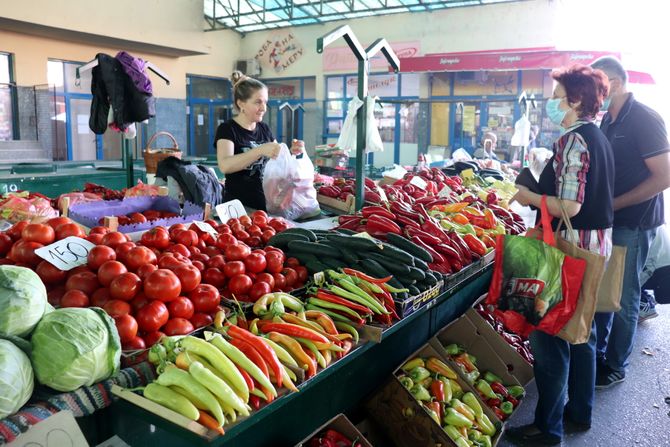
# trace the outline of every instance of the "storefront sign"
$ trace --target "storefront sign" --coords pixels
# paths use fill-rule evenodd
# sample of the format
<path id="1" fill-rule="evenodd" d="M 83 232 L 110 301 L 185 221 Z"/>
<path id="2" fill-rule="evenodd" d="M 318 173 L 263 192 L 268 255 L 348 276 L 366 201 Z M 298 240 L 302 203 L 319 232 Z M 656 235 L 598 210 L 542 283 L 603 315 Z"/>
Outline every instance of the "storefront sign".
<path id="1" fill-rule="evenodd" d="M 276 84 L 268 83 L 268 94 L 270 98 L 275 99 L 292 99 L 296 98 L 296 87 L 292 85 L 280 84 Z"/>
<path id="2" fill-rule="evenodd" d="M 356 70 L 359 63 L 349 47 L 326 47 L 323 53 L 323 71 L 347 71 Z M 411 42 L 402 42 L 390 43 L 398 58 L 412 58 L 420 55 L 420 41 L 415 41 Z M 387 69 L 388 63 L 381 53 L 372 58 L 370 65 L 372 69 Z"/>
<path id="3" fill-rule="evenodd" d="M 398 92 L 397 75 L 392 74 L 390 75 L 373 75 L 369 77 L 368 88 L 368 95 L 383 97 L 393 96 L 397 96 Z M 358 83 L 358 79 L 355 77 L 347 77 L 347 90 L 348 94 L 357 95 Z"/>
<path id="4" fill-rule="evenodd" d="M 295 37 L 294 33 L 290 31 L 276 33 L 270 36 L 262 45 L 255 57 L 265 69 L 272 70 L 277 73 L 283 72 L 290 66 L 294 64 L 304 54 L 304 50 L 301 44 Z"/>

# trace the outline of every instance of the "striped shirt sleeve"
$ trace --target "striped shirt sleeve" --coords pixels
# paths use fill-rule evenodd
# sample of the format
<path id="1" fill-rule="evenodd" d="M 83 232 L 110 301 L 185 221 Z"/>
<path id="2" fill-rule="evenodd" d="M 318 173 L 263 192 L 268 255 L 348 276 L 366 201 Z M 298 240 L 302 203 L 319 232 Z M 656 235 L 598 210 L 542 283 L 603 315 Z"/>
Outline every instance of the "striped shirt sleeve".
<path id="1" fill-rule="evenodd" d="M 554 163 L 554 168 L 556 175 L 556 196 L 562 199 L 571 200 L 583 203 L 586 183 L 586 175 L 589 169 L 590 162 L 589 153 L 587 149 L 586 144 L 582 136 L 574 132 L 569 132 L 560 138 L 554 145 L 555 156 Z"/>

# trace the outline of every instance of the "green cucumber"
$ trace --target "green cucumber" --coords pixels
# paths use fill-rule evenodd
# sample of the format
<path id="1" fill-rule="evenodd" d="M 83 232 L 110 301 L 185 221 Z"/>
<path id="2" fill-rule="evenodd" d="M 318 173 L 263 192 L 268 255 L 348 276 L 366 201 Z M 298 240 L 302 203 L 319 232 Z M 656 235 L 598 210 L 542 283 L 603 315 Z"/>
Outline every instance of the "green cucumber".
<path id="1" fill-rule="evenodd" d="M 310 242 L 307 236 L 300 234 L 283 232 L 273 235 L 268 241 L 268 245 L 284 249 L 288 246 L 289 242 L 296 241 Z"/>
<path id="2" fill-rule="evenodd" d="M 341 228 L 334 230 L 337 231 L 339 233 L 350 236 L 357 234 L 355 231 L 348 229 L 342 228 Z"/>
<path id="3" fill-rule="evenodd" d="M 318 261 L 332 269 L 336 270 L 340 268 L 346 267 L 351 264 L 346 263 L 338 258 L 328 257 L 320 257 Z"/>
<path id="4" fill-rule="evenodd" d="M 372 259 L 379 263 L 381 266 L 396 276 L 410 276 L 410 266 L 389 258 L 382 254 L 368 253 L 367 257 Z"/>
<path id="5" fill-rule="evenodd" d="M 295 240 L 288 243 L 288 247 L 290 251 L 301 252 L 305 253 L 312 254 L 318 257 L 325 256 L 337 258 L 341 257 L 341 252 L 337 249 L 333 247 L 323 244 L 314 242 L 310 242 Z"/>
<path id="6" fill-rule="evenodd" d="M 417 257 L 415 257 L 414 260 L 414 265 L 415 267 L 420 269 L 425 272 L 429 271 L 429 265 L 421 259 Z"/>
<path id="7" fill-rule="evenodd" d="M 387 241 L 394 246 L 402 250 L 403 250 L 417 258 L 418 258 L 427 263 L 433 263 L 432 255 L 428 251 L 409 240 L 401 236 L 391 233 L 387 234 Z"/>
<path id="8" fill-rule="evenodd" d="M 410 285 L 406 287 L 409 289 L 409 295 L 412 296 L 416 296 L 421 294 L 422 293 L 420 289 L 417 287 L 413 285 Z"/>
<path id="9" fill-rule="evenodd" d="M 409 270 L 409 277 L 416 280 L 420 282 L 424 280 L 426 276 L 425 272 L 420 269 L 416 267 L 410 267 Z"/>
<path id="10" fill-rule="evenodd" d="M 296 234 L 305 236 L 310 242 L 316 242 L 317 238 L 316 234 L 312 231 L 308 229 L 296 227 L 294 228 L 290 228 L 279 234 Z"/>
<path id="11" fill-rule="evenodd" d="M 312 274 L 325 271 L 329 269 L 329 267 L 322 263 L 318 261 L 313 261 L 305 264 L 306 268 L 307 268 L 309 273 Z"/>
<path id="12" fill-rule="evenodd" d="M 346 236 L 339 234 L 332 234 L 325 237 L 330 241 L 335 242 L 338 246 L 342 246 L 350 249 L 356 251 L 368 251 L 379 252 L 380 250 L 378 243 L 369 239 L 361 237 Z"/>
<path id="13" fill-rule="evenodd" d="M 433 287 L 436 283 L 437 285 L 438 280 L 433 273 L 427 270 L 425 272 L 425 278 L 424 282 L 430 286 Z"/>

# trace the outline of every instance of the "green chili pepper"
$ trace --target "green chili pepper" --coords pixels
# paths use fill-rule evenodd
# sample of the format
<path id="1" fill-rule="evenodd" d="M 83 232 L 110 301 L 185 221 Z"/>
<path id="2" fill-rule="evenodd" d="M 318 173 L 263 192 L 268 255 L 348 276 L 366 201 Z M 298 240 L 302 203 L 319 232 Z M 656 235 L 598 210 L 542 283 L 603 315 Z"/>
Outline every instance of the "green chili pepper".
<path id="1" fill-rule="evenodd" d="M 316 310 L 324 313 L 329 316 L 334 320 L 342 322 L 347 322 L 345 323 L 351 322 L 351 319 L 331 311 L 312 304 L 306 303 L 305 310 Z"/>
<path id="2" fill-rule="evenodd" d="M 327 366 L 325 359 L 319 350 L 317 349 L 315 344 L 311 341 L 303 338 L 293 337 L 295 339 L 301 344 L 306 347 L 314 354 L 318 364 L 323 368 L 325 369 Z"/>
<path id="3" fill-rule="evenodd" d="M 306 303 L 312 304 L 323 308 L 337 310 L 353 317 L 358 320 L 362 318 L 358 313 L 351 309 L 345 306 L 316 298 L 309 298 Z"/>
<path id="4" fill-rule="evenodd" d="M 366 295 L 366 297 L 363 297 L 357 294 L 336 285 L 328 284 L 326 288 L 337 295 L 363 305 L 371 309 L 377 313 L 390 313 L 385 310 L 379 302 Z"/>
<path id="5" fill-rule="evenodd" d="M 498 397 L 489 384 L 489 383 L 483 380 L 478 380 L 475 386 L 478 392 L 479 391 L 485 398 L 490 399 L 488 398 L 494 399 Z"/>
<path id="6" fill-rule="evenodd" d="M 353 337 L 354 344 L 358 344 L 359 340 L 359 334 L 357 330 L 351 325 L 347 323 L 338 321 L 334 322 L 336 328 L 341 331 L 343 331 L 349 334 Z"/>
<path id="7" fill-rule="evenodd" d="M 444 424 L 453 426 L 457 428 L 464 427 L 469 428 L 473 426 L 473 422 L 465 416 L 458 412 L 453 408 L 450 407 L 445 410 Z"/>
<path id="8" fill-rule="evenodd" d="M 398 379 L 403 386 L 407 389 L 411 389 L 414 385 L 414 384 L 413 380 L 409 377 L 405 375 L 401 375 L 403 376 L 398 377 Z"/>
<path id="9" fill-rule="evenodd" d="M 513 385 L 508 387 L 507 386 L 507 390 L 510 395 L 515 398 L 518 399 L 524 396 L 525 392 L 524 388 L 521 386 L 517 385 Z"/>
<path id="10" fill-rule="evenodd" d="M 483 410 L 480 404 L 475 395 L 471 392 L 468 392 L 463 395 L 462 399 L 463 403 L 469 407 L 474 413 L 476 417 L 481 417 Z"/>
<path id="11" fill-rule="evenodd" d="M 146 398 L 162 405 L 192 420 L 197 420 L 199 417 L 198 409 L 186 397 L 167 387 L 156 383 L 150 383 L 144 388 L 143 393 Z"/>
<path id="12" fill-rule="evenodd" d="M 448 355 L 457 355 L 464 351 L 462 349 L 459 345 L 455 344 L 451 344 L 444 347 Z"/>
<path id="13" fill-rule="evenodd" d="M 508 401 L 505 401 L 500 405 L 500 409 L 504 414 L 509 416 L 513 413 L 514 409 L 514 407 L 512 403 Z"/>
<path id="14" fill-rule="evenodd" d="M 487 370 L 484 374 L 483 379 L 490 383 L 496 382 L 501 383 L 503 382 L 502 379 L 493 373 Z"/>
<path id="15" fill-rule="evenodd" d="M 409 375 L 415 383 L 419 382 L 425 379 L 430 376 L 430 371 L 420 366 L 409 371 Z"/>
<path id="16" fill-rule="evenodd" d="M 430 401 L 431 399 L 430 393 L 429 393 L 427 389 L 420 385 L 415 385 L 410 389 L 410 393 L 418 400 L 423 401 Z"/>
<path id="17" fill-rule="evenodd" d="M 453 399 L 454 398 L 458 399 L 462 398 L 462 397 L 464 393 L 462 388 L 458 383 L 457 381 L 450 379 L 449 379 L 451 386 Z"/>
<path id="18" fill-rule="evenodd" d="M 392 286 L 387 283 L 383 283 L 382 286 L 387 292 L 394 293 L 400 293 L 409 292 L 409 289 L 405 288 L 401 289 L 398 289 Z"/>
<path id="19" fill-rule="evenodd" d="M 468 442 L 455 427 L 450 425 L 443 426 L 443 428 L 449 437 L 454 443 L 458 447 L 471 447 Z"/>
<path id="20" fill-rule="evenodd" d="M 490 436 L 494 436 L 496 432 L 496 427 L 492 423 L 486 414 L 482 414 L 481 417 L 476 418 L 477 425 L 482 433 Z"/>

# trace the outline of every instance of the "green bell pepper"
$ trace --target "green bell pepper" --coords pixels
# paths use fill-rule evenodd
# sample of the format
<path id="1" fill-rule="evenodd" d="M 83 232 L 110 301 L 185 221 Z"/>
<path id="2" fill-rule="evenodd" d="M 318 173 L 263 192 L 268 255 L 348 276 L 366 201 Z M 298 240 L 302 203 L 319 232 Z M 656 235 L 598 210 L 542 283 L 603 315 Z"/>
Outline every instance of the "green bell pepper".
<path id="1" fill-rule="evenodd" d="M 519 399 L 524 396 L 525 392 L 525 390 L 522 386 L 516 385 L 511 385 L 513 386 L 508 386 L 507 389 L 508 393 L 513 397 L 517 399 Z"/>
<path id="2" fill-rule="evenodd" d="M 409 377 L 405 375 L 401 375 L 403 376 L 398 377 L 398 379 L 403 386 L 407 389 L 411 389 L 414 385 L 414 384 L 413 380 Z"/>
<path id="3" fill-rule="evenodd" d="M 448 355 L 457 355 L 464 351 L 462 349 L 459 345 L 455 344 L 451 344 L 444 347 Z"/>
<path id="4" fill-rule="evenodd" d="M 425 379 L 430 376 L 430 370 L 429 372 L 426 368 L 419 366 L 409 371 L 409 377 L 416 383 L 423 381 Z"/>
<path id="5" fill-rule="evenodd" d="M 513 413 L 514 409 L 514 407 L 512 403 L 508 401 L 505 401 L 500 405 L 500 409 L 504 414 L 509 416 Z"/>
<path id="6" fill-rule="evenodd" d="M 487 370 L 484 374 L 483 379 L 489 383 L 497 382 L 499 383 L 503 383 L 502 379 L 493 373 Z"/>
<path id="7" fill-rule="evenodd" d="M 482 433 L 490 436 L 494 436 L 496 432 L 496 428 L 485 413 L 480 417 L 476 418 L 477 425 Z"/>
<path id="8" fill-rule="evenodd" d="M 463 395 L 464 393 L 462 388 L 457 381 L 450 379 L 449 379 L 451 387 L 452 393 L 452 397 L 455 398 L 460 399 Z"/>
<path id="9" fill-rule="evenodd" d="M 422 401 L 430 401 L 431 399 L 430 393 L 429 393 L 427 389 L 420 385 L 414 385 L 410 390 L 410 392 L 417 400 Z"/>

